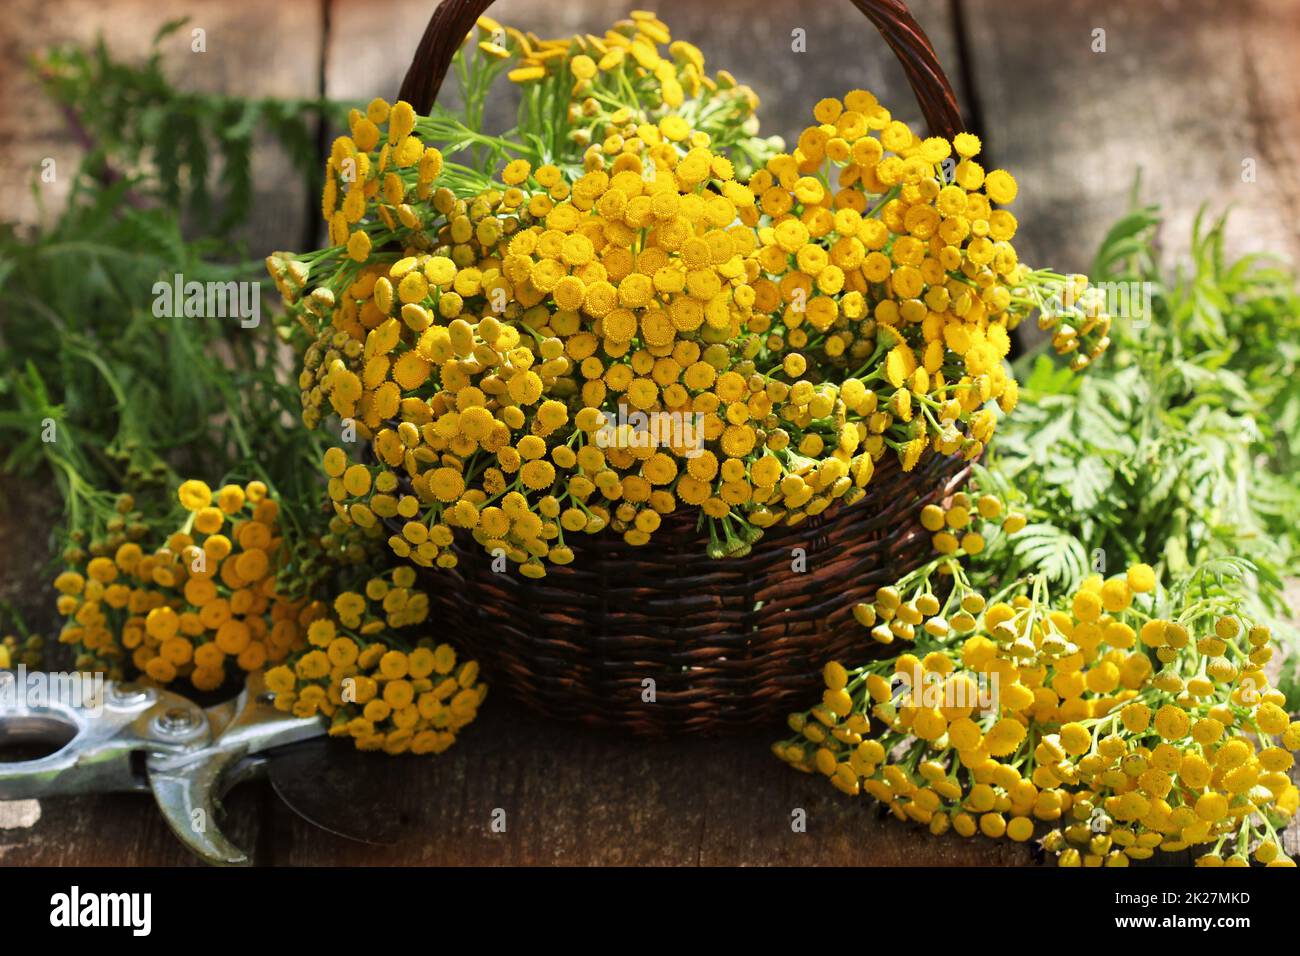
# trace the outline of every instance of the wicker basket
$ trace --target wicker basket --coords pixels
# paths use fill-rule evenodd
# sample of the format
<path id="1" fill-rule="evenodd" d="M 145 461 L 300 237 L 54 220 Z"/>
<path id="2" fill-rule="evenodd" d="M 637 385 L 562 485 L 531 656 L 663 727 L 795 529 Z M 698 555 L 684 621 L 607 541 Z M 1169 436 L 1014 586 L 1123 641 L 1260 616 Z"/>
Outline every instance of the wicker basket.
<path id="1" fill-rule="evenodd" d="M 919 469 L 904 474 L 893 455 L 880 461 L 865 500 L 851 506 L 836 506 L 796 527 L 771 528 L 745 558 L 710 560 L 693 512 L 668 515 L 648 546 L 632 548 L 612 533 L 570 539 L 576 557 L 571 565 L 550 567 L 544 580 L 527 579 L 513 570 L 494 572 L 491 557 L 469 537 L 455 543 L 458 568 L 428 572 L 433 618 L 463 651 L 478 658 L 494 686 L 547 716 L 646 734 L 721 733 L 778 721 L 790 710 L 808 705 L 820 686 L 820 669 L 831 659 L 855 663 L 871 655 L 873 646 L 851 615 L 852 606 L 919 564 L 929 549 L 928 537 L 916 520 L 922 505 L 948 497 L 966 481 L 970 467 L 961 460 L 933 456 Z M 932 132 L 950 137 L 962 127 L 954 98 L 928 39 L 899 0 L 852 0 L 879 29 L 902 62 Z M 399 94 L 423 114 L 430 108 L 457 47 L 491 0 L 445 0 L 433 14 Z"/>

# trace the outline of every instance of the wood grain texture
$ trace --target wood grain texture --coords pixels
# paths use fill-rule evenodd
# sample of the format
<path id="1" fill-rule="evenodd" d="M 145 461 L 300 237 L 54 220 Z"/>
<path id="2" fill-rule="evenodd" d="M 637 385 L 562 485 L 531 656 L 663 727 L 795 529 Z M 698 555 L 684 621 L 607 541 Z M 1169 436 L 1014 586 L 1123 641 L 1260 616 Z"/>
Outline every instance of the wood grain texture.
<path id="1" fill-rule="evenodd" d="M 149 794 L 116 794 L 40 799 L 38 819 L 17 819 L 8 809 L 26 801 L 0 801 L 0 867 L 33 866 L 184 866 L 200 864 L 171 833 Z M 257 842 L 270 818 L 263 806 L 271 796 L 264 786 L 250 785 L 234 791 L 229 798 L 222 832 L 259 862 L 268 859 Z"/>
<path id="2" fill-rule="evenodd" d="M 277 863 L 299 865 L 613 865 L 618 866 L 831 865 L 1021 865 L 1033 860 L 1028 846 L 940 837 L 880 816 L 877 805 L 866 798 L 845 799 L 822 779 L 802 775 L 780 763 L 767 749 L 781 729 L 721 739 L 633 740 L 616 734 L 578 729 L 541 719 L 503 700 L 490 698 L 480 718 L 451 750 L 436 760 L 407 760 L 398 786 L 356 813 L 393 813 L 402 817 L 407 838 L 394 847 L 373 847 L 325 834 L 277 803 L 272 803 L 272 854 Z M 807 832 L 792 831 L 794 810 L 806 810 Z M 492 814 L 504 810 L 506 833 L 492 832 Z"/>
<path id="3" fill-rule="evenodd" d="M 1170 261 L 1185 255 L 1193 219 L 1204 203 L 1216 214 L 1233 206 L 1227 241 L 1236 252 L 1271 250 L 1300 259 L 1300 90 L 1300 4 L 1290 0 L 1018 0 L 963 0 L 974 85 L 991 161 L 1012 171 L 1019 181 L 1017 247 L 1026 262 L 1085 272 L 1107 227 L 1125 212 L 1136 173 L 1142 169 L 1142 199 L 1160 203 L 1169 217 L 1162 241 Z M 1105 30 L 1106 52 L 1093 52 L 1093 30 Z M 1243 182 L 1243 160 L 1255 160 L 1256 182 Z"/>

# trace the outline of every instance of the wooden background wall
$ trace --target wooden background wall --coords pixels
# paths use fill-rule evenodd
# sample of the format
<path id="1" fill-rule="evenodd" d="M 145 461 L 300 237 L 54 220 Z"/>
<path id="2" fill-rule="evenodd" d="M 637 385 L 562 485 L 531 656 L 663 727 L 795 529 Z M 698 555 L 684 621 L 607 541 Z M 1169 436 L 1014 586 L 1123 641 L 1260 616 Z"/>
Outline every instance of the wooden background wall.
<path id="1" fill-rule="evenodd" d="M 1300 1 L 1282 0 L 914 0 L 911 5 L 945 63 L 971 126 L 984 137 L 989 156 L 1015 173 L 1023 185 L 1016 207 L 1026 260 L 1066 269 L 1085 269 L 1105 227 L 1125 209 L 1136 172 L 1143 171 L 1143 199 L 1162 203 L 1170 213 L 1169 254 L 1179 253 L 1198 207 L 1236 208 L 1229 235 L 1235 249 L 1300 250 Z M 43 101 L 23 65 L 33 49 L 62 40 L 90 41 L 100 32 L 121 56 L 143 53 L 160 23 L 185 14 L 207 31 L 207 53 L 191 54 L 185 32 L 166 40 L 167 61 L 183 85 L 247 94 L 331 97 L 351 101 L 394 95 L 431 9 L 433 0 L 111 0 L 7 0 L 0 49 L 0 218 L 33 218 L 32 173 L 46 156 L 71 170 L 78 154 L 57 113 Z M 880 38 L 849 3 L 800 0 L 665 0 L 654 7 L 679 36 L 700 45 L 713 68 L 725 66 L 760 93 L 765 130 L 789 136 L 803 126 L 815 99 L 865 86 L 910 120 L 920 118 L 900 72 Z M 546 36 L 602 28 L 627 11 L 624 0 L 501 0 L 490 11 L 501 20 Z M 257 250 L 292 245 L 303 233 L 309 203 L 300 186 L 284 180 L 284 160 L 263 155 L 258 215 L 250 235 Z M 807 53 L 791 53 L 791 30 L 806 30 Z M 1243 183 L 1242 161 L 1255 159 L 1256 180 Z M 1105 30 L 1106 52 L 1093 52 L 1093 33 Z"/>

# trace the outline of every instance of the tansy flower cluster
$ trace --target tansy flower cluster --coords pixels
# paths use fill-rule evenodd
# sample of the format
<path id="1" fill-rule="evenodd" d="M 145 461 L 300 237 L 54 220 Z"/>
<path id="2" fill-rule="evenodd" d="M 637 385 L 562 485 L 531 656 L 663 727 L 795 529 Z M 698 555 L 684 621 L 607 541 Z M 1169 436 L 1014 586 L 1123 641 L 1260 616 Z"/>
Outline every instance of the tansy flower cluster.
<path id="1" fill-rule="evenodd" d="M 822 703 L 789 719 L 794 736 L 773 746 L 776 754 L 802 771 L 824 774 L 843 794 L 868 793 L 900 819 L 924 824 L 933 832 L 1028 841 L 1037 833 L 1062 866 L 1121 866 L 1162 853 L 1192 850 L 1200 865 L 1294 864 L 1283 851 L 1280 833 L 1300 803 L 1300 793 L 1287 775 L 1300 744 L 1300 724 L 1291 721 L 1263 671 L 1273 652 L 1268 629 L 1241 620 L 1235 604 L 1202 575 L 1172 594 L 1161 586 L 1154 569 L 1140 563 L 1109 579 L 1093 575 L 1072 596 L 1049 595 L 1043 579 L 1020 580 L 987 597 L 973 589 L 954 556 L 940 556 L 854 610 L 859 622 L 903 641 L 906 652 L 853 670 L 829 663 Z"/>
<path id="2" fill-rule="evenodd" d="M 751 88 L 740 83 L 724 69 L 711 76 L 706 70 L 703 53 L 691 43 L 672 39 L 668 25 L 649 12 L 635 10 L 600 36 L 590 34 L 543 40 L 482 16 L 479 21 L 478 51 L 506 63 L 508 80 L 523 87 L 526 110 L 537 111 L 556 101 L 567 105 L 567 133 L 555 158 L 563 161 L 570 149 L 574 156 L 595 142 L 611 153 L 638 136 L 637 125 L 668 120 L 662 131 L 673 140 L 685 140 L 693 130 L 707 134 L 716 150 L 725 152 L 750 170 L 771 151 L 772 143 L 756 139 L 758 98 Z"/>
<path id="3" fill-rule="evenodd" d="M 103 500 L 98 502 L 100 514 L 95 515 L 101 522 L 92 535 L 88 535 L 86 530 L 79 528 L 71 532 L 61 556 L 65 563 L 72 566 L 81 567 L 92 557 L 111 556 L 121 545 L 130 541 L 141 541 L 149 535 L 151 529 L 145 518 L 144 512 L 138 508 L 135 496 L 128 492 L 115 495 L 107 494 L 102 496 Z"/>
<path id="4" fill-rule="evenodd" d="M 960 552 L 965 555 L 977 555 L 983 552 L 987 543 L 986 532 L 991 528 L 999 528 L 1008 535 L 1014 535 L 1026 527 L 1028 518 L 1020 511 L 1007 511 L 1002 500 L 992 493 L 981 494 L 976 499 L 964 492 L 957 492 L 946 505 L 936 504 L 925 505 L 920 514 L 920 523 L 931 535 L 933 550 L 941 554 L 952 555 Z"/>
<path id="5" fill-rule="evenodd" d="M 863 407 L 854 409 L 867 435 L 881 433 L 909 469 L 929 450 L 977 456 L 993 432 L 995 415 L 985 404 L 995 400 L 1006 413 L 1015 406 L 1018 390 L 1002 363 L 1010 348 L 1010 332 L 1032 308 L 1042 308 L 1044 327 L 1059 327 L 1056 344 L 1060 352 L 1081 352 L 1080 369 L 1107 348 L 1109 323 L 1097 295 L 1085 295 L 1086 279 L 1072 276 L 1067 287 L 1077 294 L 1052 296 L 1064 277 L 1024 267 L 1011 244 L 1018 222 L 1003 206 L 1015 200 L 1018 186 L 1004 170 L 985 171 L 976 159 L 981 143 L 973 134 L 959 133 L 951 143 L 939 137 L 921 139 L 862 90 L 844 98 L 821 100 L 813 111 L 818 124 L 803 131 L 794 154 L 774 157 L 749 182 L 756 197 L 763 277 L 757 282 L 758 310 L 772 317 L 771 327 L 749 327 L 766 335 L 765 348 L 776 354 L 797 350 L 807 378 L 868 385 Z M 882 428 L 871 418 L 887 407 L 892 419 Z"/>
<path id="6" fill-rule="evenodd" d="M 201 691 L 221 687 L 231 667 L 248 672 L 285 658 L 299 639 L 299 618 L 304 602 L 287 598 L 278 589 L 276 575 L 283 543 L 278 523 L 278 504 L 261 481 L 225 485 L 215 493 L 201 480 L 182 482 L 178 497 L 189 519 L 160 546 L 147 551 L 137 540 L 122 541 L 111 554 L 87 555 L 84 564 L 67 569 L 55 579 L 59 612 L 67 619 L 58 640 L 78 648 L 77 669 L 106 672 L 112 680 L 126 677 L 126 661 L 150 680 L 165 685 L 182 678 Z"/>
<path id="7" fill-rule="evenodd" d="M 473 720 L 488 688 L 478 680 L 478 665 L 473 660 L 458 664 L 453 648 L 424 637 L 408 642 L 396 632 L 424 626 L 429 614 L 428 596 L 412 589 L 416 580 L 412 567 L 398 567 L 388 576 L 368 579 L 363 592 L 343 591 L 328 608 L 318 601 L 309 607 L 305 649 L 291 661 L 267 671 L 267 687 L 276 694 L 274 706 L 300 717 L 326 716 L 332 736 L 350 737 L 358 749 L 413 754 L 441 753 L 454 743 L 456 733 Z"/>
<path id="8" fill-rule="evenodd" d="M 623 106 L 601 114 L 579 167 L 511 158 L 488 188 L 473 187 L 419 132 L 436 128 L 404 103 L 373 102 L 331 150 L 323 201 L 332 246 L 306 256 L 275 255 L 267 262 L 293 312 L 313 334 L 301 378 L 305 422 L 314 428 L 330 410 L 371 444 L 361 461 L 333 449 L 323 461 L 337 515 L 364 528 L 385 527 L 393 551 L 421 566 L 454 566 L 454 532 L 460 528 L 534 577 L 573 558 L 566 535 L 612 530 L 639 546 L 681 505 L 700 511 L 716 556 L 744 553 L 768 525 L 798 523 L 836 503 L 859 501 L 884 455 L 910 471 L 929 453 L 977 458 L 1018 392 L 1004 365 L 1013 326 L 1036 306 L 1051 312 L 1060 350 L 1092 357 L 1105 348 L 1107 322 L 1094 297 L 1049 295 L 1056 274 L 1030 272 L 1010 246 L 1017 222 L 1005 209 L 1017 190 L 1009 173 L 981 169 L 975 136 L 920 139 L 863 91 L 822 103 L 793 153 L 775 155 L 744 184 L 731 161 L 662 96 L 650 114 Z M 620 70 L 629 56 L 641 73 L 658 77 L 650 55 L 661 32 L 653 20 L 637 17 L 626 46 L 609 38 L 592 74 L 578 45 L 532 45 L 538 61 L 513 77 L 523 83 L 573 72 L 573 94 L 600 98 L 602 70 Z M 676 68 L 695 67 L 694 55 L 679 46 Z"/>

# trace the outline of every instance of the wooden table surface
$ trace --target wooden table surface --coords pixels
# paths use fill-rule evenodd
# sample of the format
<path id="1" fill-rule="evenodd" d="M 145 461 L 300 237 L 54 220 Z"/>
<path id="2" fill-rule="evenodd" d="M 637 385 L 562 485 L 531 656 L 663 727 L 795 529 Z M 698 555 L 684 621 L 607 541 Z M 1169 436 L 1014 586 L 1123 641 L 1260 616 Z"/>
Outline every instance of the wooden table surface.
<path id="1" fill-rule="evenodd" d="M 1300 0 L 915 0 L 910 4 L 948 69 L 970 126 L 983 137 L 989 162 L 1009 168 L 1020 181 L 1018 246 L 1027 262 L 1084 271 L 1107 225 L 1124 212 L 1137 170 L 1142 169 L 1142 199 L 1162 203 L 1168 214 L 1164 255 L 1179 260 L 1198 207 L 1234 208 L 1227 244 L 1235 252 L 1271 249 L 1300 260 Z M 393 798 L 415 835 L 392 848 L 371 847 L 324 834 L 287 810 L 265 784 L 248 784 L 230 796 L 225 829 L 259 864 L 661 864 L 1014 865 L 1032 862 L 1027 846 L 936 837 L 881 817 L 870 801 L 844 799 L 824 783 L 785 769 L 766 749 L 780 728 L 724 740 L 634 740 L 543 721 L 511 704 L 498 686 L 479 720 L 442 759 L 411 759 Z M 357 99 L 394 94 L 432 6 L 432 0 L 283 0 L 274 4 L 178 0 L 59 0 L 9 0 L 0 38 L 0 218 L 33 219 L 30 174 L 46 156 L 75 169 L 76 151 L 20 66 L 29 52 L 50 41 L 91 39 L 100 31 L 119 55 L 139 54 L 161 22 L 186 13 L 208 32 L 208 53 L 190 54 L 187 34 L 171 40 L 166 59 L 185 85 L 237 93 Z M 726 67 L 760 92 L 765 129 L 791 137 L 818 98 L 865 86 L 910 122 L 920 119 L 901 72 L 878 37 L 849 3 L 667 0 L 652 5 L 678 36 L 699 44 L 711 69 Z M 120 795 L 0 804 L 0 864 L 182 864 L 190 861 L 144 796 Z M 255 252 L 301 247 L 313 236 L 312 199 L 287 177 L 287 161 L 268 149 L 259 160 L 257 217 L 242 234 Z M 50 614 L 32 547 L 34 512 L 9 479 L 0 504 L 0 593 Z M 502 0 L 492 15 L 543 35 L 599 29 L 628 10 L 629 0 Z M 791 31 L 806 30 L 807 53 L 791 52 Z M 807 812 L 807 833 L 792 832 L 791 813 Z M 505 810 L 506 833 L 489 828 L 495 809 Z M 56 204 L 63 186 L 55 182 L 45 202 Z M 1300 852 L 1295 826 L 1287 848 Z"/>

